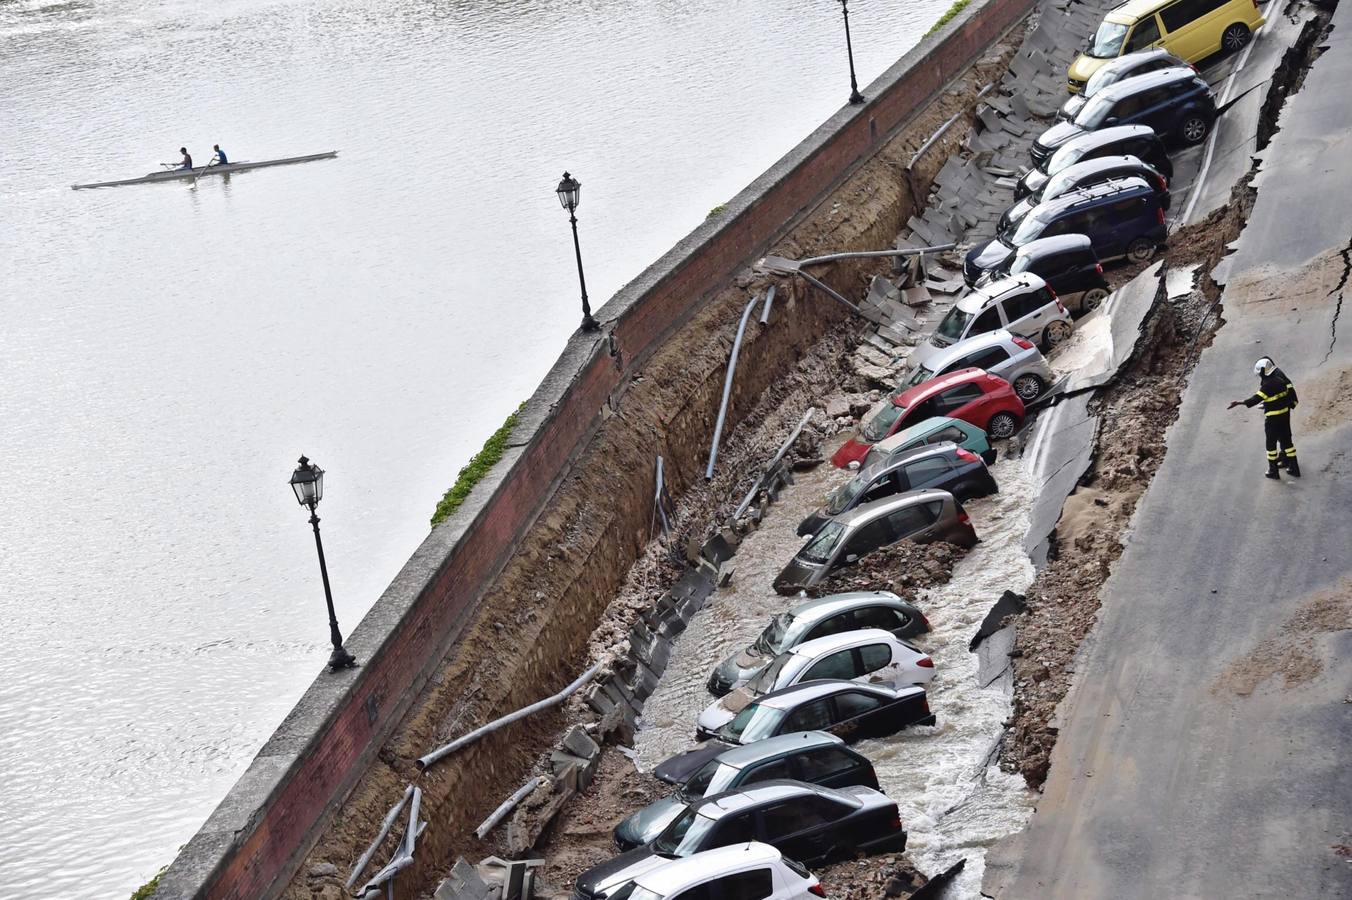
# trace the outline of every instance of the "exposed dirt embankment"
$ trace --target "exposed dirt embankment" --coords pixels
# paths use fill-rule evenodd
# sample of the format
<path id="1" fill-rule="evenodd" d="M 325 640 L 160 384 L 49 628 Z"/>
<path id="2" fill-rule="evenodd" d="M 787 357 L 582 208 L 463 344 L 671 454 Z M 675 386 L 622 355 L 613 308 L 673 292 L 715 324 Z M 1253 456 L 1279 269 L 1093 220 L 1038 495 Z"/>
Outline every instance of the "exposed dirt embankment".
<path id="1" fill-rule="evenodd" d="M 476 859 L 499 848 L 469 837 L 481 820 L 522 781 L 556 739 L 566 720 L 567 709 L 546 713 L 486 738 L 419 776 L 413 760 L 446 740 L 558 690 L 581 671 L 590 648 L 610 643 L 593 635 L 625 578 L 650 541 L 655 456 L 665 457 L 667 484 L 680 503 L 685 530 L 698 531 L 730 500 L 733 486 L 749 484 L 773 442 L 770 429 L 736 429 L 722 451 L 719 474 L 711 487 L 703 483 L 703 471 L 728 355 L 742 308 L 769 283 L 747 272 L 713 297 L 644 364 L 486 596 L 443 664 L 345 803 L 284 894 L 287 898 L 343 897 L 336 880 L 310 881 L 305 873 L 327 862 L 346 872 L 373 836 L 383 815 L 410 781 L 422 786 L 422 814 L 430 823 L 418 846 L 415 866 L 399 877 L 400 894 L 428 891 L 459 854 Z M 832 251 L 888 247 L 914 209 L 903 171 L 913 152 L 937 126 L 958 111 L 970 110 L 976 91 L 1002 71 L 1013 44 L 1007 41 L 926 109 L 771 249 L 776 254 L 795 257 Z M 840 353 L 812 352 L 826 334 L 838 342 L 853 332 L 839 305 L 798 285 L 781 284 L 769 325 L 750 324 L 742 350 L 728 421 L 752 420 L 785 405 L 789 392 L 816 397 L 841 389 Z M 870 276 L 886 269 L 886 261 L 837 263 L 824 279 L 847 296 L 859 297 Z M 913 176 L 921 197 L 957 139 L 951 136 L 928 153 Z M 650 561 L 653 588 L 672 574 Z M 627 625 L 617 613 L 606 627 Z"/>

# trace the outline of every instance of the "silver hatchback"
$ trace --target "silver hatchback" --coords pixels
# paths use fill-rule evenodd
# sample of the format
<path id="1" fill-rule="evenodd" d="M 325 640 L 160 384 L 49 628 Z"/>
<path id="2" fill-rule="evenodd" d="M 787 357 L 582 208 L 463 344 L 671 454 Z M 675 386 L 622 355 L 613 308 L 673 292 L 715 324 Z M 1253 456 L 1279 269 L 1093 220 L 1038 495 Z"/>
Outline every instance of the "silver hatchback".
<path id="1" fill-rule="evenodd" d="M 913 363 L 902 376 L 897 390 L 904 390 L 928 380 L 968 367 L 978 367 L 1009 382 L 1024 403 L 1028 404 L 1042 397 L 1054 381 L 1052 371 L 1044 356 L 1032 341 L 1014 335 L 1006 329 L 997 330 L 967 338 Z"/>

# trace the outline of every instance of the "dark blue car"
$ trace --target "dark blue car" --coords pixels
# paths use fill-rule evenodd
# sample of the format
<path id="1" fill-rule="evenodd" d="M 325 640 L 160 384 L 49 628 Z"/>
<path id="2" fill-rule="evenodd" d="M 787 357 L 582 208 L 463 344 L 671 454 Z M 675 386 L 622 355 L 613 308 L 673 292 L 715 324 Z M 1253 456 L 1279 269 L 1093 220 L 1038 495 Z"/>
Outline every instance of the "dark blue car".
<path id="1" fill-rule="evenodd" d="M 1099 260 L 1107 261 L 1125 257 L 1134 262 L 1147 261 L 1168 236 L 1161 195 L 1155 186 L 1137 176 L 1109 181 L 1076 190 L 1034 207 L 1009 235 L 997 237 L 973 247 L 964 261 L 964 277 L 973 283 L 987 271 L 1005 267 L 1019 248 L 1035 240 L 1066 234 L 1082 234 L 1088 237 Z"/>
<path id="2" fill-rule="evenodd" d="M 1034 164 L 1040 164 L 1068 141 L 1084 133 L 1121 125 L 1146 125 L 1162 136 L 1170 136 L 1185 144 L 1198 144 L 1208 135 L 1216 115 L 1215 101 L 1209 86 L 1191 67 L 1181 66 L 1129 77 L 1100 91 L 1088 101 L 1071 122 L 1062 122 L 1050 128 L 1035 141 L 1031 151 Z"/>

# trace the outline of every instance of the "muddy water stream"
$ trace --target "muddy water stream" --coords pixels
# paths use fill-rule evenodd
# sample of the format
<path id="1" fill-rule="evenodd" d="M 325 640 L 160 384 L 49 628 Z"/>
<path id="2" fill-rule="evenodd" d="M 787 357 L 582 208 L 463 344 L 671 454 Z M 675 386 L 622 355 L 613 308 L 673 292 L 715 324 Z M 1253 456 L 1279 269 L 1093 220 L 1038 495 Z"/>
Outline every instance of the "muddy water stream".
<path id="1" fill-rule="evenodd" d="M 982 541 L 956 567 L 950 583 L 923 592 L 918 599 L 934 630 L 915 642 L 934 657 L 939 672 L 929 688 L 929 702 L 938 719 L 937 727 L 914 729 L 892 737 L 862 743 L 857 748 L 873 761 L 883 790 L 898 802 L 909 833 L 910 858 L 929 875 L 966 856 L 968 866 L 948 896 L 978 898 L 986 846 L 1022 827 L 1035 800 L 1020 776 L 1008 776 L 993 764 L 995 747 L 1010 709 L 1010 697 L 1000 683 L 984 689 L 977 685 L 977 657 L 966 648 L 982 618 L 1004 590 L 1023 591 L 1035 577 L 1033 567 L 1022 547 L 1035 486 L 1020 460 L 1001 460 L 992 469 L 1001 493 L 966 504 Z M 674 646 L 672 661 L 658 689 L 648 701 L 636 744 L 639 767 L 645 770 L 694 744 L 693 729 L 698 713 L 713 699 L 704 688 L 709 672 L 723 658 L 753 640 L 771 616 L 795 602 L 775 595 L 770 582 L 803 540 L 794 534 L 799 521 L 820 503 L 825 492 L 849 475 L 825 465 L 801 476 L 770 510 L 761 528 L 744 540 L 735 559 L 732 583 L 718 591 Z"/>

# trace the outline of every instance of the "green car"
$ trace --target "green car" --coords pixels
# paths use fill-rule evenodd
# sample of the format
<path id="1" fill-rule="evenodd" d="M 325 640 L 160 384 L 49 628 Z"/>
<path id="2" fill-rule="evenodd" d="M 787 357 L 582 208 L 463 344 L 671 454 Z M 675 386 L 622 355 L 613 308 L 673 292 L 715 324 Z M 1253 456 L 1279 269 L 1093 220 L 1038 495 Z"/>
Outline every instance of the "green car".
<path id="1" fill-rule="evenodd" d="M 996 454 L 989 444 L 985 431 L 979 427 L 955 418 L 938 416 L 929 418 L 898 433 L 874 445 L 868 452 L 860 467 L 866 467 L 902 451 L 925 445 L 950 442 L 979 455 L 988 466 L 995 461 Z"/>

